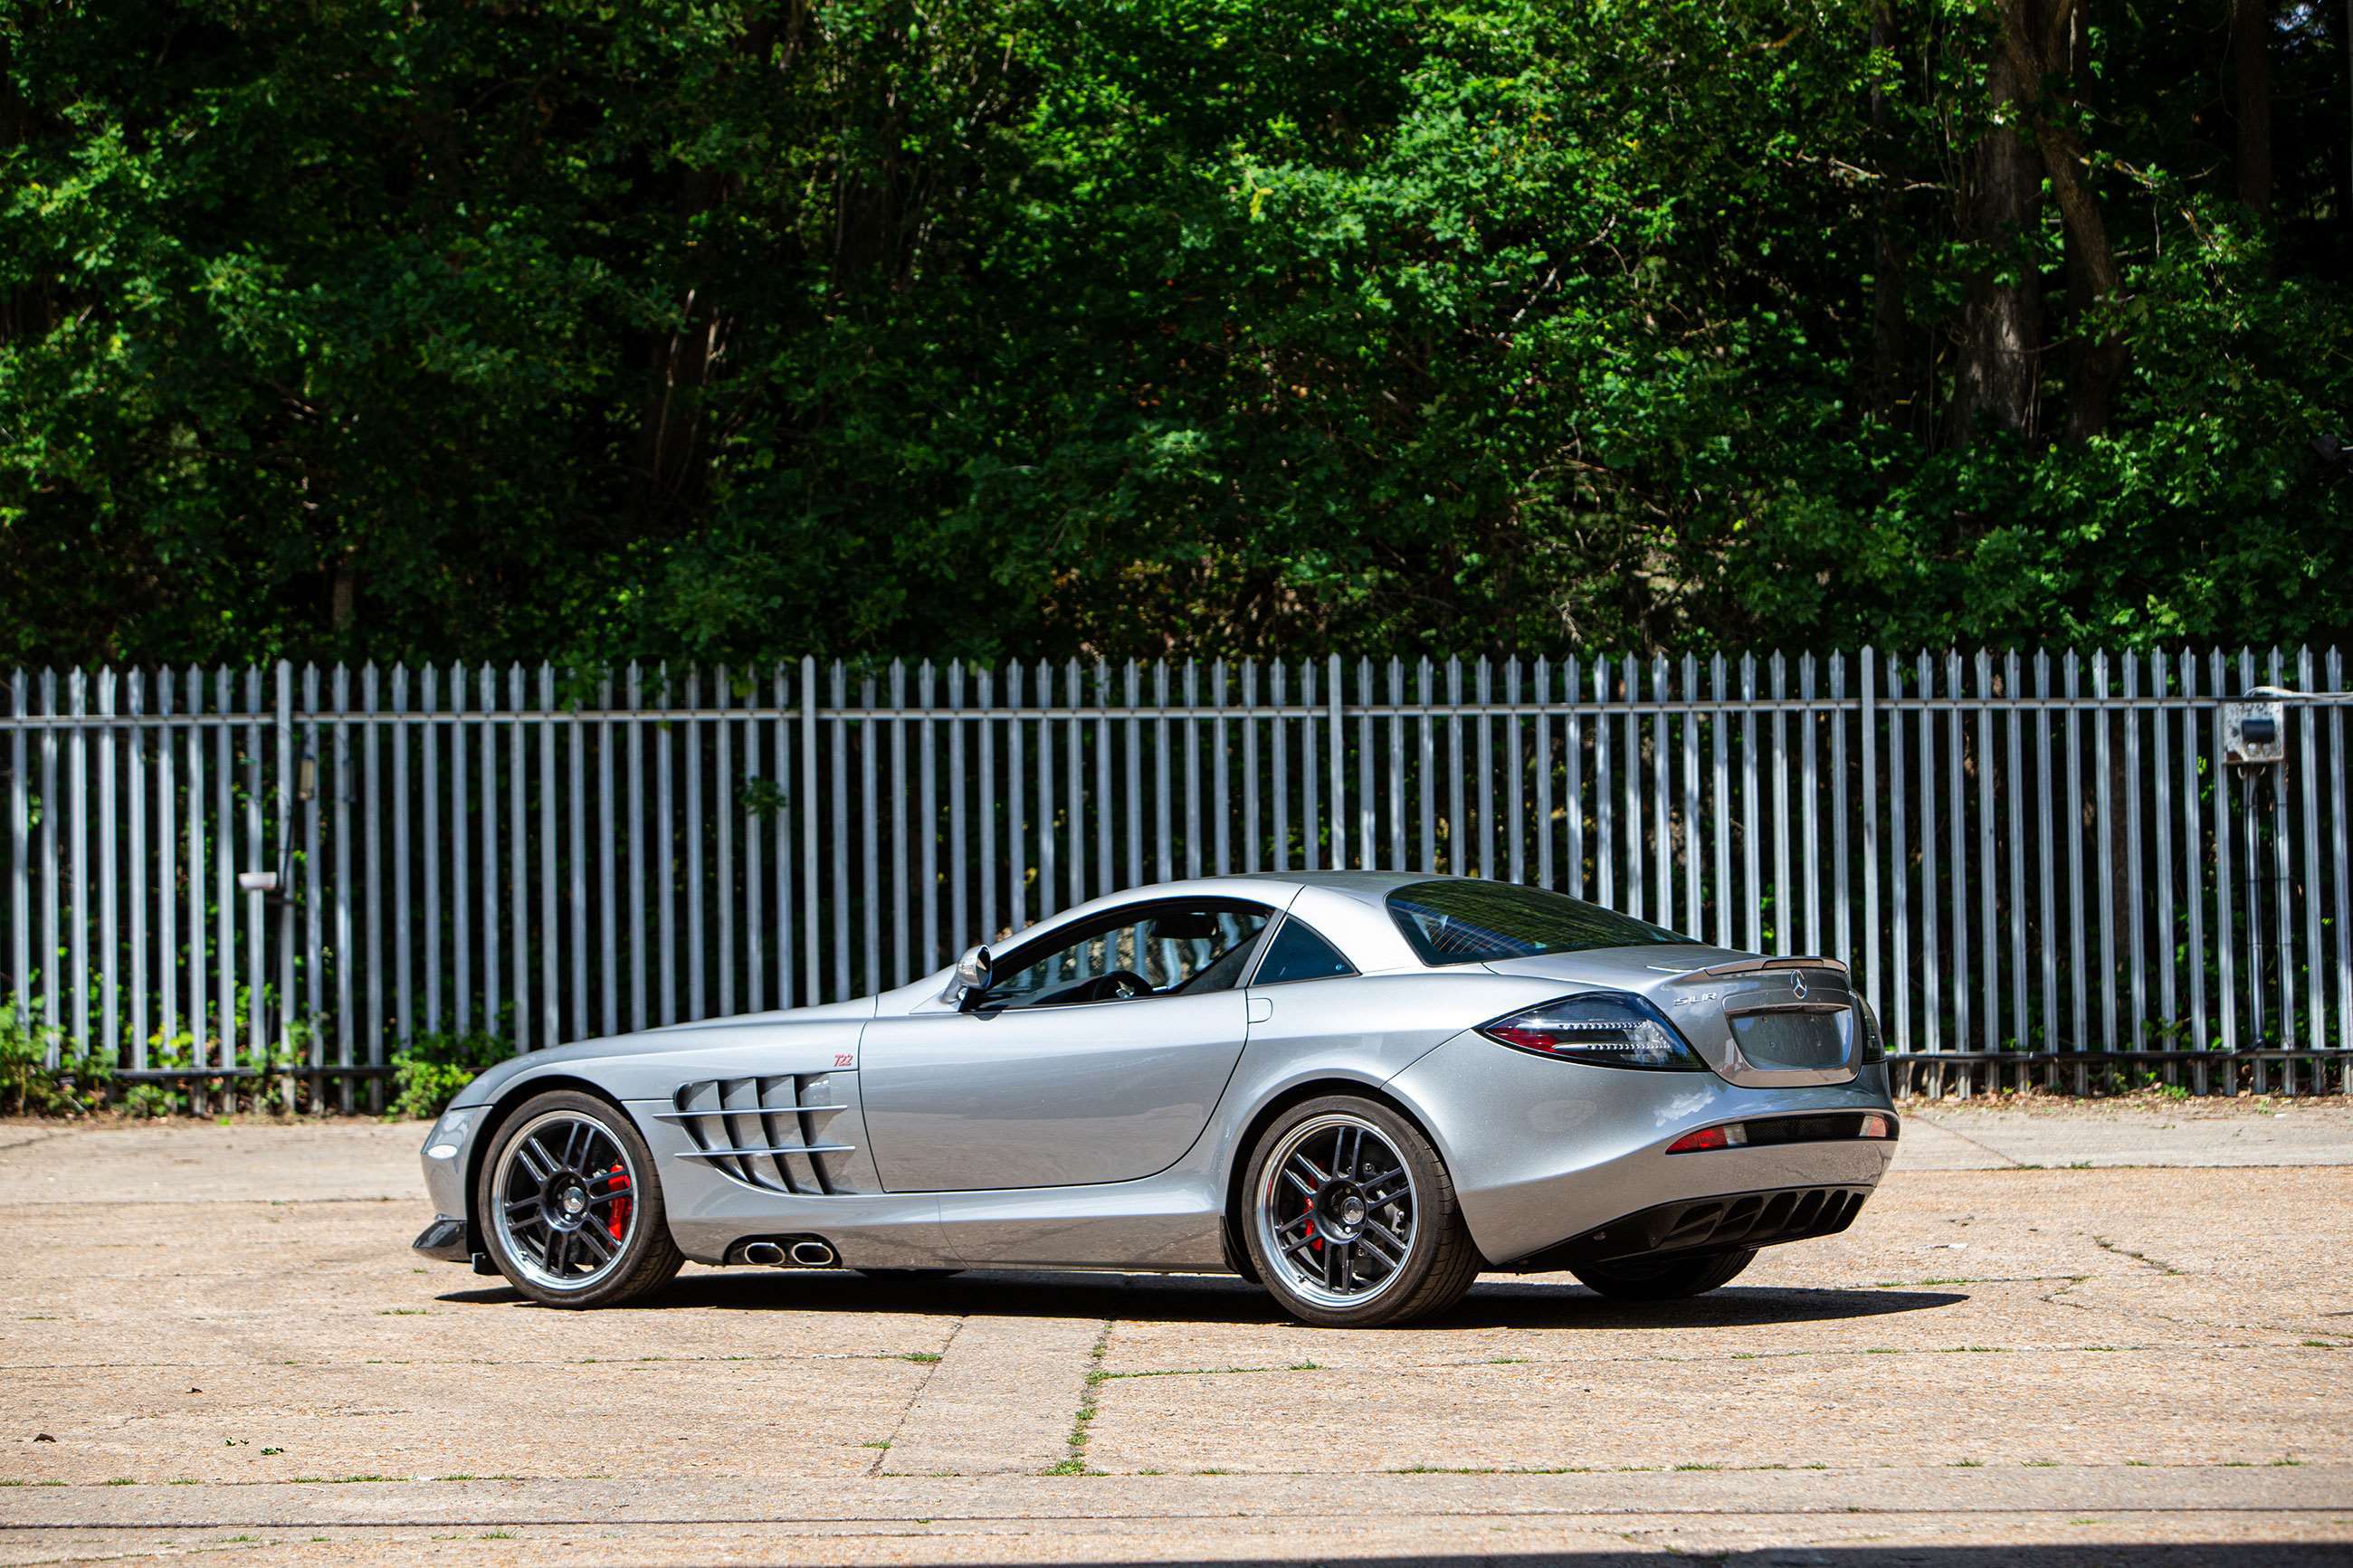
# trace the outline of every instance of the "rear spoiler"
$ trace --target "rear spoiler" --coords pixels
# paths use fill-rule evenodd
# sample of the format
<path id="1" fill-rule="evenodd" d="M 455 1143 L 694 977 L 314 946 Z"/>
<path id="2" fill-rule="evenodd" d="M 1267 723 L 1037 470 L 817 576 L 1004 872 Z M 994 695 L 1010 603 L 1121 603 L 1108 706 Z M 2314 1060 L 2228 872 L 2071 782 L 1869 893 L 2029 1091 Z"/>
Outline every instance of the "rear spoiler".
<path id="1" fill-rule="evenodd" d="M 1834 970 L 1842 977 L 1849 976 L 1849 966 L 1843 961 L 1818 955 L 1795 955 L 1740 959 L 1691 972 L 1713 977 L 1726 977 L 1783 969 L 1824 968 Z"/>
<path id="2" fill-rule="evenodd" d="M 1810 996 L 1803 972 L 1827 970 L 1836 976 L 1836 986 L 1852 999 L 1852 982 L 1847 966 L 1839 961 L 1815 956 L 1788 956 L 1737 960 L 1694 972 L 1713 979 L 1766 975 L 1778 972 L 1790 973 L 1791 992 L 1785 997 L 1778 993 L 1751 992 L 1726 998 L 1723 1005 L 1726 1016 L 1771 1012 L 1835 1013 L 1843 1010 L 1850 1004 L 1828 995 Z"/>

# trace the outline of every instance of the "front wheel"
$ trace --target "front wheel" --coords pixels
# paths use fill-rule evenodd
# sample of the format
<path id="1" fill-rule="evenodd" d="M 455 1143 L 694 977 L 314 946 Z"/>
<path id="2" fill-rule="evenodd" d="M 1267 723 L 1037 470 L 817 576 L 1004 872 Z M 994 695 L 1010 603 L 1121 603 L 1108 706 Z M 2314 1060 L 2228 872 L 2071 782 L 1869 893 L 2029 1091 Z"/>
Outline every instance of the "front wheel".
<path id="1" fill-rule="evenodd" d="M 667 1229 L 662 1196 L 647 1145 L 625 1115 L 606 1102 L 587 1094 L 561 1089 L 526 1100 L 502 1126 L 482 1165 L 477 1199 L 488 1253 L 514 1288 L 543 1305 L 574 1308 L 616 1305 L 640 1298 L 667 1282 L 684 1263 Z"/>
<path id="2" fill-rule="evenodd" d="M 1570 1270 L 1578 1280 L 1599 1293 L 1616 1300 L 1653 1301 L 1690 1298 L 1720 1287 L 1737 1276 L 1757 1256 L 1754 1248 L 1726 1253 L 1662 1260 L 1633 1258 L 1614 1262 L 1572 1265 Z"/>
<path id="3" fill-rule="evenodd" d="M 1465 1295 L 1484 1263 L 1464 1224 L 1443 1160 L 1417 1126 L 1386 1104 L 1343 1094 L 1306 1101 L 1284 1113 L 1261 1134 L 1245 1181 L 1244 1239 L 1261 1279 L 1286 1310 L 1306 1322 L 1333 1327 L 1369 1327 L 1401 1322 L 1449 1309 Z"/>

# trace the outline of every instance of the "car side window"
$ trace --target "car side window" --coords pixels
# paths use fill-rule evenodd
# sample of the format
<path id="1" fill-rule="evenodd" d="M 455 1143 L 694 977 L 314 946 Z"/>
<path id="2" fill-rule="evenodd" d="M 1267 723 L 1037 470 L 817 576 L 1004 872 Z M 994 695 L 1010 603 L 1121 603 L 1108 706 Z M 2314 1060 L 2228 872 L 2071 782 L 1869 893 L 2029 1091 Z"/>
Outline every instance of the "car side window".
<path id="1" fill-rule="evenodd" d="M 1258 986 L 1354 975 L 1357 971 L 1324 939 L 1299 921 L 1287 917 L 1274 936 L 1251 984 Z"/>
<path id="2" fill-rule="evenodd" d="M 1269 918 L 1266 910 L 1238 905 L 1203 906 L 1162 905 L 1087 924 L 1040 953 L 1018 951 L 1008 955 L 1013 967 L 997 971 L 982 1004 L 988 1010 L 1128 1000 L 1179 994 L 1197 994 L 1234 986 Z"/>

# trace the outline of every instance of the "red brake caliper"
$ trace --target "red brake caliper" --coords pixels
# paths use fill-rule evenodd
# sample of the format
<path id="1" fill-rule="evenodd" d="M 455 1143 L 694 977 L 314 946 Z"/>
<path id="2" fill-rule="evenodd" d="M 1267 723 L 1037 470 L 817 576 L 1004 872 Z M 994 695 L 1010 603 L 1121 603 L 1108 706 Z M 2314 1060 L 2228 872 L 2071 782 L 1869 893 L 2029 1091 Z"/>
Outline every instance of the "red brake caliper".
<path id="1" fill-rule="evenodd" d="M 632 1199 L 627 1195 L 630 1184 L 624 1167 L 617 1163 L 610 1171 L 614 1192 L 620 1194 L 614 1201 L 607 1225 L 608 1232 L 615 1240 L 620 1240 L 624 1236 L 629 1215 Z"/>
<path id="2" fill-rule="evenodd" d="M 1323 1250 L 1324 1244 L 1323 1240 L 1316 1233 L 1314 1220 L 1312 1215 L 1307 1218 L 1304 1229 L 1304 1238 L 1310 1243 L 1312 1250 L 1319 1251 Z"/>

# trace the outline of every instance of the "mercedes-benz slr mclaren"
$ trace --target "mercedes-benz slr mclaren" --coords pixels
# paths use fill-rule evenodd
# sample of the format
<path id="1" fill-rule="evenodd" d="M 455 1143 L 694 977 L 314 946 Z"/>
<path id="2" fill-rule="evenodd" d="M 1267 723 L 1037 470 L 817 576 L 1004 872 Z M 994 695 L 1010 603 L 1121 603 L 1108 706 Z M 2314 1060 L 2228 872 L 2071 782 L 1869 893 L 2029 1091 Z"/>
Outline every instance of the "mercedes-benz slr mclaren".
<path id="1" fill-rule="evenodd" d="M 1340 872 L 1209 878 L 1147 887 L 1081 905 L 967 952 L 955 967 L 868 998 L 654 1029 L 518 1057 L 475 1079 L 432 1128 L 422 1159 L 438 1216 L 415 1246 L 427 1255 L 498 1272 L 536 1301 L 577 1308 L 629 1301 L 662 1286 L 684 1263 L 921 1272 L 1017 1267 L 1241 1274 L 1306 1321 L 1347 1327 L 1398 1322 L 1451 1307 L 1483 1270 L 1567 1271 L 1602 1294 L 1641 1300 L 1692 1296 L 1734 1279 L 1762 1247 L 1842 1231 L 1883 1177 L 1898 1131 L 1878 1024 L 1837 960 L 1728 952 L 1556 892 L 1471 879 Z"/>

